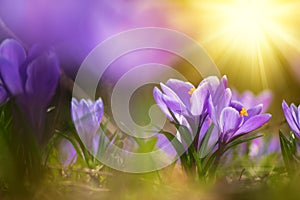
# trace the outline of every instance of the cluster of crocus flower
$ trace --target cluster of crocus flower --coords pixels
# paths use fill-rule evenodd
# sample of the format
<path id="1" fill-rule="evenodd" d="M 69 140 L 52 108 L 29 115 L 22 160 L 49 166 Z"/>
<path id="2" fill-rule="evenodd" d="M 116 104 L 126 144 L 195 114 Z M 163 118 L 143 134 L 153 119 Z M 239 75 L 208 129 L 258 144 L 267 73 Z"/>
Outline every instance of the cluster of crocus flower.
<path id="1" fill-rule="evenodd" d="M 232 99 L 232 93 L 228 86 L 228 82 L 226 76 L 223 76 L 220 81 L 216 76 L 211 76 L 201 81 L 197 88 L 190 83 L 177 80 L 170 80 L 165 84 L 161 83 L 161 91 L 156 87 L 153 92 L 155 101 L 161 109 L 171 121 L 174 121 L 188 128 L 196 143 L 199 144 L 212 123 L 214 126 L 213 130 L 210 136 L 215 142 L 215 149 L 223 151 L 226 145 L 246 134 L 255 130 L 268 122 L 272 115 L 262 113 L 263 106 L 262 104 L 246 106 L 241 102 Z"/>
<path id="2" fill-rule="evenodd" d="M 6 39 L 1 43 L 0 48 L 0 104 L 3 104 L 10 99 L 14 100 L 23 114 L 25 119 L 30 123 L 32 129 L 37 135 L 39 141 L 42 141 L 42 133 L 44 130 L 44 126 L 47 109 L 58 84 L 60 71 L 59 70 L 59 64 L 58 59 L 53 49 L 39 45 L 35 45 L 26 52 L 22 45 L 14 39 Z"/>

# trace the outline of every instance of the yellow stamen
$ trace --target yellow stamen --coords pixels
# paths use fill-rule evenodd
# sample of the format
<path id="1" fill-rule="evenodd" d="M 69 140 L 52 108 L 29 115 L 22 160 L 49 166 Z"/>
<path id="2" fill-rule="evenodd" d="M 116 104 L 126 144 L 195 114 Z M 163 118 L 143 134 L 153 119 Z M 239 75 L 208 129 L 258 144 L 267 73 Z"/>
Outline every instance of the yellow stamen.
<path id="1" fill-rule="evenodd" d="M 243 106 L 240 112 L 240 117 L 244 116 L 248 116 L 248 112 L 247 111 Z"/>
<path id="2" fill-rule="evenodd" d="M 194 87 L 190 89 L 188 93 L 190 95 L 194 94 L 192 93 L 197 89 Z"/>

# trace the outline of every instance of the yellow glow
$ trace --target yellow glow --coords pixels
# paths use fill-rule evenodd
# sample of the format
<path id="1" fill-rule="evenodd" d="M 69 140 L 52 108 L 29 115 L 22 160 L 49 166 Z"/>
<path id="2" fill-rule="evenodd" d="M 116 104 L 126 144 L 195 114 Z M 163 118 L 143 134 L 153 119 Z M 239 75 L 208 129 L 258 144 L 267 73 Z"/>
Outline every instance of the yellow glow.
<path id="1" fill-rule="evenodd" d="M 243 37 L 244 39 L 248 40 L 249 44 L 254 42 L 254 43 L 258 42 L 259 39 L 263 33 L 263 28 L 265 28 L 266 24 L 268 21 L 267 13 L 264 12 L 264 7 L 260 4 L 256 2 L 250 1 L 241 1 L 231 9 L 228 9 L 228 19 L 226 19 L 229 27 L 231 27 L 232 31 L 230 34 L 233 36 L 239 35 Z"/>
<path id="2" fill-rule="evenodd" d="M 281 77 L 282 73 L 286 73 L 286 66 L 290 55 L 300 53 L 300 31 L 299 27 L 300 21 L 300 1 L 295 1 L 289 0 L 285 1 L 281 0 L 215 0 L 205 1 L 193 0 L 192 6 L 196 13 L 199 25 L 199 41 L 208 51 L 223 73 L 229 74 L 236 71 L 236 81 L 239 82 L 247 80 L 248 84 L 260 85 L 260 89 L 268 87 L 272 84 L 280 85 L 284 88 L 285 81 Z"/>

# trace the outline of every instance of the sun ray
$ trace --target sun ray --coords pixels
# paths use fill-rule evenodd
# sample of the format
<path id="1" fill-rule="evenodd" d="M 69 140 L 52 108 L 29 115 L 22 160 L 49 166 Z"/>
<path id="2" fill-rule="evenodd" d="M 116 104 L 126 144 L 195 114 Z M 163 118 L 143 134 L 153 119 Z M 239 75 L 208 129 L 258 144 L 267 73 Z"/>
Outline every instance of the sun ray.
<path id="1" fill-rule="evenodd" d="M 194 0 L 192 4 L 199 13 L 199 20 L 201 31 L 201 35 L 199 35 L 199 40 L 208 51 L 222 71 L 233 72 L 233 76 L 240 77 L 236 80 L 248 80 L 255 85 L 259 85 L 257 89 L 261 89 L 269 87 L 275 83 L 285 85 L 285 81 L 282 75 L 288 71 L 282 69 L 288 65 L 289 54 L 293 51 L 300 53 L 300 30 L 297 29 L 300 22 L 300 2 L 295 1 L 271 0 L 220 0 L 202 1 Z"/>

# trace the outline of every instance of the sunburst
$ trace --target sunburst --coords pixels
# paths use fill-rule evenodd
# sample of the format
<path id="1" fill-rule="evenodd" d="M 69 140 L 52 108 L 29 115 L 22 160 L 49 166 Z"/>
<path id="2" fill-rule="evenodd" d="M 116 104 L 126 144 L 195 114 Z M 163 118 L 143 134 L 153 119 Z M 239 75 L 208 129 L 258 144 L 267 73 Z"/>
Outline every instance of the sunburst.
<path id="1" fill-rule="evenodd" d="M 300 52 L 300 31 L 299 27 L 300 23 L 300 1 L 253 0 L 201 1 L 195 0 L 192 5 L 197 13 L 197 18 L 200 23 L 199 40 L 205 47 L 223 72 L 228 72 L 235 76 L 235 80 L 239 82 L 247 80 L 247 83 L 252 82 L 253 86 L 260 89 L 268 87 L 276 80 L 276 84 L 280 84 L 284 87 L 284 80 L 281 75 L 286 73 L 286 67 L 288 64 L 289 55 L 293 52 Z M 238 73 L 230 73 L 234 71 Z"/>

